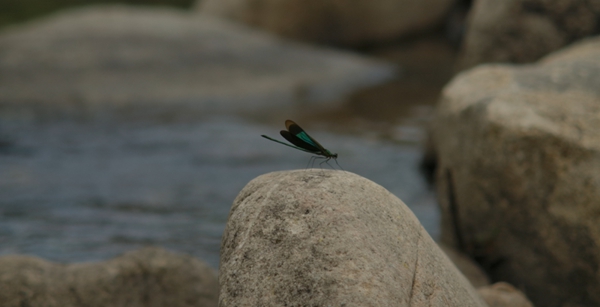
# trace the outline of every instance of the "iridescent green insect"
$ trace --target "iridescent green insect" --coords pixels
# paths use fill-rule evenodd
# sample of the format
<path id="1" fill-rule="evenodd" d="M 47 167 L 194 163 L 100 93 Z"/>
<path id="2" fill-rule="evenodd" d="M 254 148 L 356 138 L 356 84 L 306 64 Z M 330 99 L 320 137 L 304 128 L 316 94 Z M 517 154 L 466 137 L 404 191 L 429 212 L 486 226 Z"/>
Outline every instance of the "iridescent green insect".
<path id="1" fill-rule="evenodd" d="M 281 130 L 280 133 L 284 138 L 295 146 L 281 142 L 281 141 L 274 139 L 265 135 L 260 135 L 263 137 L 272 141 L 303 151 L 317 155 L 325 157 L 325 163 L 331 159 L 336 160 L 338 156 L 337 153 L 332 153 L 326 149 L 319 143 L 313 138 L 309 135 L 297 124 L 291 120 L 286 120 L 285 123 L 287 130 Z"/>

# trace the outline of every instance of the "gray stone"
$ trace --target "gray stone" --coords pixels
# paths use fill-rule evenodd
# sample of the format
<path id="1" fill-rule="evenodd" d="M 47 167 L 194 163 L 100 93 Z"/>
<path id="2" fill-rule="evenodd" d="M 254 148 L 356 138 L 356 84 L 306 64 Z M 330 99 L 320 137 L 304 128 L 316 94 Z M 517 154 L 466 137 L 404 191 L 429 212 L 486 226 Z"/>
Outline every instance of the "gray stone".
<path id="1" fill-rule="evenodd" d="M 199 0 L 197 6 L 199 11 L 203 13 L 223 17 L 254 26 L 259 27 L 286 37 L 321 43 L 357 46 L 378 42 L 392 41 L 404 36 L 410 35 L 439 25 L 454 2 L 450 0 L 379 0 L 344 2 L 323 0 Z"/>
<path id="2" fill-rule="evenodd" d="M 380 83 L 394 77 L 396 70 L 395 66 L 347 52 L 337 51 L 287 42 L 245 27 L 209 17 L 172 9 L 117 6 L 99 6 L 68 11 L 37 21 L 4 29 L 0 36 L 0 108 L 8 110 L 32 107 L 53 113 L 56 109 L 91 114 L 101 111 L 119 114 L 132 114 L 142 118 L 146 113 L 194 115 L 209 112 L 245 112 L 263 109 L 317 107 L 327 100 L 332 107 L 340 97 L 357 89 Z"/>
<path id="3" fill-rule="evenodd" d="M 232 207 L 223 237 L 219 280 L 221 288 L 219 306 L 486 306 L 476 291 L 437 246 L 405 204 L 382 187 L 366 179 L 348 172 L 328 170 L 299 170 L 266 174 L 254 179 L 240 192 Z"/>
<path id="4" fill-rule="evenodd" d="M 442 213 L 442 241 L 470 254 L 484 264 L 492 280 L 507 281 L 522 288 L 534 304 L 541 306 L 600 306 L 600 36 L 553 54 L 534 65 L 521 66 L 499 65 L 483 65 L 459 75 L 445 89 L 433 120 L 432 137 L 438 159 L 437 182 Z"/>
<path id="5" fill-rule="evenodd" d="M 532 62 L 551 52 L 577 40 L 590 35 L 600 34 L 600 0 L 590 0 L 586 1 L 574 0 L 505 0 L 501 1 L 493 0 L 476 0 L 469 14 L 469 20 L 461 57 L 461 67 L 466 68 L 488 62 L 508 62 L 521 63 Z"/>
<path id="6" fill-rule="evenodd" d="M 34 257 L 19 255 L 0 257 L 0 305 L 4 307 L 77 307 L 81 306 L 142 307 L 158 306 L 181 307 L 190 307 L 217 306 L 218 298 L 218 283 L 215 273 L 203 262 L 191 256 L 171 253 L 159 248 L 147 248 L 125 254 L 108 261 L 95 263 L 61 264 L 50 262 Z"/>

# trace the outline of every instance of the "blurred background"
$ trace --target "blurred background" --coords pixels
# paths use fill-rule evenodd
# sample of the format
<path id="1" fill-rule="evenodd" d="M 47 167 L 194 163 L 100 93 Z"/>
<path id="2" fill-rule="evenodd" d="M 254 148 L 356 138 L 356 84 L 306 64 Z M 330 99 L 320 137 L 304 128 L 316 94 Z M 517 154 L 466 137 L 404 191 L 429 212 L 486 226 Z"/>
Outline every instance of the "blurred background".
<path id="1" fill-rule="evenodd" d="M 152 0 L 116 1 L 0 0 L 0 250 L 0 254 L 29 254 L 60 262 L 103 260 L 149 244 L 195 255 L 218 269 L 220 240 L 232 201 L 249 180 L 267 172 L 306 168 L 310 155 L 260 138 L 261 133 L 277 139 L 286 119 L 293 119 L 328 149 L 339 154 L 338 162 L 345 170 L 365 177 L 389 189 L 412 209 L 435 240 L 439 235 L 439 214 L 434 194 L 421 168 L 429 118 L 442 88 L 455 73 L 455 64 L 470 1 L 370 1 L 342 4 L 319 1 L 168 1 Z"/>
<path id="2" fill-rule="evenodd" d="M 268 172 L 310 168 L 310 155 L 264 139 L 263 134 L 277 139 L 286 119 L 292 119 L 335 154 L 340 167 L 380 184 L 405 202 L 428 230 L 492 306 L 494 290 L 511 306 L 517 304 L 505 294 L 512 293 L 539 306 L 599 306 L 598 177 L 600 46 L 600 0 L 380 0 L 358 1 L 316 0 L 57 1 L 47 0 L 0 0 L 0 256 L 14 254 L 31 255 L 62 263 L 104 260 L 148 245 L 193 255 L 218 270 L 221 238 L 233 199 L 250 180 Z M 40 284 L 33 271 L 9 265 L 1 268 L 14 269 L 17 288 L 22 290 L 21 275 Z M 34 291 L 29 298 L 18 289 L 14 301 L 45 300 Z M 437 182 L 439 205 L 430 182 Z M 34 269 L 54 283 L 47 271 Z M 313 167 L 329 168 L 338 165 L 317 164 Z"/>
<path id="3" fill-rule="evenodd" d="M 97 4 L 121 4 L 147 6 L 160 6 L 187 9 L 191 8 L 195 0 L 173 0 L 169 1 L 165 0 L 152 0 L 112 1 L 104 1 L 86 0 L 82 1 L 74 0 L 61 0 L 41 1 L 28 0 L 24 1 L 12 0 L 2 0 L 2 9 L 0 12 L 0 26 L 4 27 L 11 24 L 16 24 L 41 17 L 65 9 L 74 8 Z"/>

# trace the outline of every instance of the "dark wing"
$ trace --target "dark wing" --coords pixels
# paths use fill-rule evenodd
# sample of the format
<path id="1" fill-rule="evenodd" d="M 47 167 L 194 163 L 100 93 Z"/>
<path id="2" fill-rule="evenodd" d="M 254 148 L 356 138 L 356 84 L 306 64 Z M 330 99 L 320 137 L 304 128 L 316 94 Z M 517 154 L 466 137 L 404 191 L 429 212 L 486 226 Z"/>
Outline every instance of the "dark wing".
<path id="1" fill-rule="evenodd" d="M 291 138 L 285 135 L 283 129 L 281 132 L 282 136 L 295 145 L 304 148 L 308 149 L 307 146 L 313 148 L 312 151 L 325 153 L 329 152 L 320 144 L 316 140 L 311 137 L 298 125 L 294 122 L 290 120 L 286 120 L 285 124 L 290 134 Z M 300 143 L 305 144 L 300 146 Z M 296 141 L 292 141 L 293 138 Z"/>
<path id="2" fill-rule="evenodd" d="M 313 146 L 310 144 L 295 136 L 289 132 L 285 130 L 281 130 L 280 133 L 286 140 L 295 145 L 306 150 L 314 153 L 318 153 L 322 151 L 317 147 Z"/>

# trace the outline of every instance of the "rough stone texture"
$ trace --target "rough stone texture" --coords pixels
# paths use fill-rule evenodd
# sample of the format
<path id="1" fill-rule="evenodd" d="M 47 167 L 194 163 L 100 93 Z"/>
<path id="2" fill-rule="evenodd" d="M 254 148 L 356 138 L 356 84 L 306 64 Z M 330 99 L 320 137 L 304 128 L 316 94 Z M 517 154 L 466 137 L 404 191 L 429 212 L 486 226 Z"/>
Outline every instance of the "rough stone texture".
<path id="1" fill-rule="evenodd" d="M 450 0 L 381 0 L 359 1 L 311 0 L 200 0 L 197 5 L 199 11 L 204 13 L 223 17 L 261 28 L 280 35 L 297 39 L 322 43 L 348 45 L 354 46 L 377 42 L 395 40 L 402 36 L 429 29 L 440 23 L 454 2 Z"/>
<path id="2" fill-rule="evenodd" d="M 522 63 L 535 61 L 545 55 L 581 38 L 600 33 L 600 0 L 502 0 L 476 0 L 469 14 L 469 20 L 461 57 L 461 67 L 466 68 L 488 62 L 507 62 Z"/>
<path id="3" fill-rule="evenodd" d="M 461 253 L 453 248 L 443 244 L 438 245 L 460 271 L 470 282 L 475 288 L 486 286 L 490 284 L 490 280 L 481 267 L 465 254 Z"/>
<path id="4" fill-rule="evenodd" d="M 131 252 L 105 262 L 71 264 L 67 265 L 50 262 L 34 257 L 20 255 L 0 257 L 0 305 L 4 307 L 78 307 L 82 306 L 141 307 L 161 306 L 178 307 L 189 307 L 218 306 L 218 282 L 215 273 L 203 262 L 190 256 L 171 253 L 159 248 L 146 248 L 141 250 Z"/>
<path id="5" fill-rule="evenodd" d="M 499 282 L 492 285 L 484 287 L 479 288 L 478 291 L 488 305 L 490 307 L 533 307 L 532 303 L 531 303 L 523 293 L 510 284 L 503 282 Z"/>
<path id="6" fill-rule="evenodd" d="M 404 203 L 380 186 L 359 176 L 343 171 L 321 170 L 299 170 L 265 174 L 253 180 L 240 192 L 231 209 L 222 242 L 219 282 L 221 286 L 219 306 L 480 306 L 485 306 L 475 290 L 438 247 Z"/>
<path id="7" fill-rule="evenodd" d="M 325 101 L 334 102 L 343 95 L 362 87 L 380 83 L 394 76 L 396 70 L 394 66 L 347 52 L 336 51 L 288 42 L 251 29 L 206 16 L 172 9 L 117 6 L 98 6 L 64 12 L 38 21 L 5 29 L 0 35 L 0 109 L 29 106 L 54 110 L 59 106 L 91 112 L 102 110 L 110 112 L 133 113 L 138 116 L 151 112 L 179 112 L 186 115 L 196 112 L 204 114 L 208 111 L 239 112 L 263 108 L 315 106 Z"/>
<path id="8" fill-rule="evenodd" d="M 437 177 L 442 215 L 442 242 L 456 246 L 476 258 L 483 264 L 493 280 L 506 281 L 519 286 L 537 306 L 600 306 L 600 38 L 594 38 L 549 56 L 535 65 L 522 66 L 484 65 L 459 75 L 445 89 L 433 120 L 432 137 L 438 157 Z"/>

